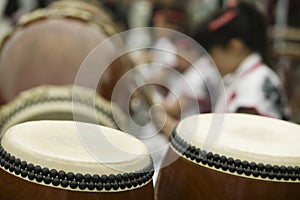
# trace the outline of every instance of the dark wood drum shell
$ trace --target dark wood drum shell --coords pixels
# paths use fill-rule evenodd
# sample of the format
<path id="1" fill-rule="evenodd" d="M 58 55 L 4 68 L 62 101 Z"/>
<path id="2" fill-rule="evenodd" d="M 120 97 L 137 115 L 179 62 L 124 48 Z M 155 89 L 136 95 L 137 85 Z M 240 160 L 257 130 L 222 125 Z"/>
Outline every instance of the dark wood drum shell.
<path id="1" fill-rule="evenodd" d="M 208 165 L 204 167 L 180 156 L 177 160 L 166 167 L 161 169 L 156 185 L 155 194 L 157 200 L 176 200 L 180 199 L 189 200 L 220 200 L 218 199 L 227 200 L 271 200 L 276 199 L 293 200 L 300 199 L 300 183 L 280 181 L 262 180 L 239 176 L 221 172 L 210 168 Z M 178 157 L 178 154 L 171 149 L 171 147 L 166 155 L 166 162 L 170 159 Z"/>
<path id="2" fill-rule="evenodd" d="M 221 114 L 203 114 L 188 117 L 182 120 L 174 130 L 170 138 L 170 147 L 164 159 L 162 166 L 164 166 L 159 173 L 155 188 L 155 195 L 157 200 L 163 200 L 167 199 L 174 200 L 180 199 L 191 200 L 255 200 L 271 200 L 276 199 L 293 200 L 300 199 L 300 161 L 299 146 L 298 142 L 300 138 L 299 132 L 300 126 L 296 124 L 276 119 L 253 115 L 228 113 L 223 115 L 223 123 L 220 119 Z M 223 128 L 219 133 L 219 138 L 215 140 L 212 147 L 206 147 L 205 151 L 205 139 L 218 132 L 209 132 L 211 126 L 215 127 L 217 123 L 213 124 L 212 119 L 216 116 Z"/>
<path id="3" fill-rule="evenodd" d="M 153 200 L 153 185 L 152 181 L 146 185 L 140 188 L 132 190 L 127 191 L 113 192 L 92 192 L 72 191 L 50 187 L 29 182 L 21 179 L 13 175 L 9 174 L 2 169 L 0 169 L 0 189 L 1 187 L 0 198 L 2 200 L 12 200 L 16 199 L 29 200 L 54 199 L 69 200 L 106 200 L 142 200 Z"/>
<path id="4" fill-rule="evenodd" d="M 7 37 L 2 44 L 0 54 L 0 105 L 10 101 L 21 91 L 29 89 L 33 87 L 45 84 L 63 85 L 68 84 L 73 84 L 80 65 L 93 48 L 94 48 L 102 41 L 116 33 L 113 22 L 108 14 L 104 10 L 80 1 L 67 1 L 63 4 L 55 4 L 46 10 L 38 10 L 28 14 Z M 121 59 L 116 59 L 107 69 L 98 83 L 98 81 L 99 77 L 95 80 L 89 80 L 98 84 L 98 93 L 110 101 L 113 88 L 117 81 L 123 73 L 123 64 Z M 94 87 L 88 83 L 82 86 Z"/>

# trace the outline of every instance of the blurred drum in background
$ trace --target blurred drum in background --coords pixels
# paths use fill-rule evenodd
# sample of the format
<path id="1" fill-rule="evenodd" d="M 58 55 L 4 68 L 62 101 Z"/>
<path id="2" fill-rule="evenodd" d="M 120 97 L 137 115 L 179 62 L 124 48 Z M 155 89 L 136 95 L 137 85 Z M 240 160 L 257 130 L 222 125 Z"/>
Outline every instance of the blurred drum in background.
<path id="1" fill-rule="evenodd" d="M 22 92 L 14 99 L 10 102 L 0 108 L 0 136 L 3 136 L 7 129 L 16 124 L 28 121 L 43 120 L 73 120 L 91 123 L 98 124 L 116 129 L 119 129 L 119 125 L 125 126 L 125 117 L 121 109 L 115 104 L 107 100 L 95 93 L 92 89 L 76 86 L 76 91 L 73 85 L 58 86 L 50 85 L 45 85 L 41 86 L 38 86 Z"/>
<path id="2" fill-rule="evenodd" d="M 137 200 L 154 200 L 152 179 L 153 171 L 153 163 L 144 144 L 132 136 L 117 130 L 102 126 L 80 122 L 66 121 L 43 121 L 37 122 L 33 121 L 16 125 L 9 129 L 1 140 L 1 158 L 0 177 L 1 199 L 30 199 L 34 200 L 47 199 L 63 199 L 67 200 L 76 199 L 81 199 L 122 200 L 126 199 Z M 83 131 L 85 136 L 92 137 L 100 152 L 98 156 L 93 155 L 89 147 L 84 145 L 79 131 Z M 95 140 L 95 139 L 101 136 L 103 140 Z"/>
<path id="3" fill-rule="evenodd" d="M 181 121 L 170 138 L 171 146 L 163 162 L 167 163 L 171 160 L 176 160 L 161 170 L 156 184 L 155 193 L 157 200 L 194 199 L 221 199 L 225 200 L 238 199 L 248 200 L 256 199 L 263 200 L 280 199 L 291 200 L 300 198 L 299 188 L 300 184 L 300 148 L 298 142 L 300 139 L 300 126 L 292 123 L 276 119 L 252 115 L 240 114 L 224 114 L 223 125 L 218 139 L 212 149 L 206 151 L 203 147 L 207 138 L 212 137 L 215 124 L 212 123 L 214 114 L 203 114 L 189 117 Z M 219 120 L 221 115 L 215 114 Z"/>
<path id="4" fill-rule="evenodd" d="M 34 11 L 24 16 L 13 30 L 3 40 L 1 44 L 0 59 L 0 104 L 8 103 L 21 91 L 37 86 L 47 84 L 60 85 L 73 84 L 80 65 L 93 48 L 103 41 L 117 32 L 113 22 L 109 14 L 98 5 L 91 4 L 83 1 L 72 1 L 61 1 L 50 4 L 48 8 Z M 119 79 L 123 72 L 123 63 L 121 58 L 113 61 L 105 70 L 101 77 L 95 77 L 93 72 L 89 73 L 86 82 L 81 86 L 91 87 L 99 92 L 99 94 L 109 100 L 116 81 Z M 91 86 L 91 83 L 98 83 L 98 89 Z M 95 61 L 101 63 L 105 57 Z"/>

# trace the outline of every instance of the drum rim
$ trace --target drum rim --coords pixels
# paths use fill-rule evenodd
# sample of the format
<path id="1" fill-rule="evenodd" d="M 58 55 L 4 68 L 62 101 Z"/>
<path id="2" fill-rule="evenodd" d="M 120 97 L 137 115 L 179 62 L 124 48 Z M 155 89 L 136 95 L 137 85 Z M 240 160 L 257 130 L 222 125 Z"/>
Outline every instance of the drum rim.
<path id="1" fill-rule="evenodd" d="M 119 124 L 125 124 L 126 120 L 125 116 L 122 111 L 117 105 L 112 102 L 108 101 L 96 93 L 94 93 L 91 89 L 79 86 L 69 85 L 63 85 L 59 86 L 55 85 L 42 85 L 24 91 L 17 95 L 14 100 L 2 106 L 0 110 L 0 136 L 4 134 L 4 133 L 11 125 L 16 124 L 13 120 L 17 116 L 28 111 L 28 109 L 36 107 L 37 108 L 47 105 L 56 105 L 68 103 L 69 101 L 71 108 L 73 104 L 80 106 L 88 107 L 88 109 L 96 111 L 96 116 L 97 122 L 102 124 L 102 125 L 117 129 L 120 129 Z M 75 89 L 76 94 L 80 94 L 81 97 L 73 99 L 72 93 Z M 95 102 L 88 97 L 93 94 L 95 95 Z M 16 123 L 20 123 L 18 119 Z"/>
<path id="2" fill-rule="evenodd" d="M 190 144 L 178 135 L 175 127 L 169 139 L 171 149 L 181 157 L 197 165 L 217 171 L 228 174 L 242 177 L 246 178 L 262 180 L 267 181 L 279 182 L 300 183 L 300 166 L 283 166 L 273 165 L 266 163 L 262 163 L 250 162 L 236 158 L 230 157 L 209 151 L 203 150 L 196 146 Z"/>
<path id="3" fill-rule="evenodd" d="M 149 154 L 149 161 L 148 165 L 144 168 L 133 172 L 129 172 L 121 174 L 84 174 L 80 173 L 66 172 L 62 170 L 56 169 L 50 169 L 45 166 L 34 165 L 33 163 L 28 163 L 25 161 L 12 155 L 4 149 L 1 143 L 1 137 L 0 140 L 0 169 L 1 169 L 10 174 L 30 182 L 42 185 L 44 185 L 56 188 L 74 191 L 97 192 L 120 192 L 132 190 L 143 187 L 152 181 L 152 178 L 154 173 L 153 160 Z"/>
<path id="4" fill-rule="evenodd" d="M 98 22 L 97 18 L 91 13 L 89 11 L 81 10 L 80 10 L 76 8 L 70 8 L 70 7 L 62 9 L 60 8 L 55 8 L 50 6 L 50 7 L 39 9 L 37 9 L 21 17 L 21 18 L 14 28 L 12 28 L 7 32 L 6 32 L 0 40 L 0 51 L 2 50 L 5 44 L 14 34 L 16 32 L 20 29 L 25 27 L 36 21 L 48 19 L 72 19 L 79 20 L 85 22 L 91 26 L 95 27 L 100 30 L 104 32 L 104 34 L 110 37 L 116 34 L 117 30 L 112 23 L 106 22 Z"/>

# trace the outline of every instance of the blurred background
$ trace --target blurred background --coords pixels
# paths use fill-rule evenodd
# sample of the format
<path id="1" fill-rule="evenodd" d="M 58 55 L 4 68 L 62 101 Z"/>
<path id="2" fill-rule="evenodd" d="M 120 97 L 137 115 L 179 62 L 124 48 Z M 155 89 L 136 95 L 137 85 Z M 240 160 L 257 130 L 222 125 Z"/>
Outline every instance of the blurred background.
<path id="1" fill-rule="evenodd" d="M 257 8 L 264 13 L 268 31 L 270 48 L 269 53 L 271 56 L 272 68 L 278 75 L 283 83 L 291 110 L 293 121 L 300 123 L 300 29 L 300 1 L 296 0 L 251 0 L 256 3 Z M 200 22 L 213 11 L 219 8 L 229 6 L 236 3 L 239 0 L 145 0 L 98 0 L 111 14 L 120 31 L 141 27 L 155 26 L 175 29 L 188 35 L 191 30 Z M 53 0 L 5 0 L 0 2 L 1 13 L 0 26 L 0 35 L 3 36 L 17 23 L 21 16 L 38 8 L 43 8 L 50 4 Z M 171 13 L 160 13 L 159 11 L 164 9 L 171 9 L 177 12 Z M 140 36 L 144 43 L 148 36 Z"/>

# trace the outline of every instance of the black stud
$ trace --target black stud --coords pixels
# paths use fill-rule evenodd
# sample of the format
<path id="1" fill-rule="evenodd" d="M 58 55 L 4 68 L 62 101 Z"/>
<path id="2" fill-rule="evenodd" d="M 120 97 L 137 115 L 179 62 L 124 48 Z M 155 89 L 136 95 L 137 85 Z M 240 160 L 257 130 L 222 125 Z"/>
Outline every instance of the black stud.
<path id="1" fill-rule="evenodd" d="M 286 173 L 284 174 L 283 175 L 283 179 L 287 181 L 288 180 L 290 179 L 290 175 Z"/>
<path id="2" fill-rule="evenodd" d="M 74 180 L 73 179 L 70 183 L 70 187 L 73 189 L 76 189 L 78 187 L 78 183 Z"/>
<path id="3" fill-rule="evenodd" d="M 221 157 L 220 155 L 220 159 L 221 163 L 225 163 L 227 160 L 226 156 L 222 155 Z"/>
<path id="4" fill-rule="evenodd" d="M 129 176 L 129 180 L 134 180 L 134 174 L 133 173 L 129 173 L 128 178 Z"/>
<path id="5" fill-rule="evenodd" d="M 29 172 L 33 172 L 34 170 L 34 165 L 32 163 L 28 163 L 30 164 L 27 164 L 27 169 Z"/>
<path id="6" fill-rule="evenodd" d="M 60 180 L 58 178 L 54 178 L 52 181 L 52 183 L 54 186 L 58 186 L 60 184 Z"/>
<path id="7" fill-rule="evenodd" d="M 12 172 L 15 170 L 15 166 L 13 164 L 9 164 L 9 171 Z"/>
<path id="8" fill-rule="evenodd" d="M 126 181 L 127 181 L 129 177 L 128 173 L 124 173 L 123 176 L 123 180 Z"/>
<path id="9" fill-rule="evenodd" d="M 114 190 L 118 190 L 119 188 L 119 184 L 117 182 L 112 184 L 112 187 Z"/>
<path id="10" fill-rule="evenodd" d="M 83 177 L 84 181 L 87 183 L 88 183 L 92 180 L 92 176 L 89 174 L 85 174 Z"/>
<path id="11" fill-rule="evenodd" d="M 116 177 L 117 182 L 121 182 L 122 180 L 122 175 L 121 174 L 117 174 Z"/>
<path id="12" fill-rule="evenodd" d="M 215 168 L 218 169 L 221 167 L 221 163 L 218 161 L 216 162 L 215 163 Z"/>
<path id="13" fill-rule="evenodd" d="M 63 180 L 64 179 L 66 178 L 66 172 L 62 170 L 61 169 L 58 173 L 58 178 Z"/>
<path id="14" fill-rule="evenodd" d="M 38 182 L 42 182 L 43 180 L 43 176 L 41 174 L 37 174 L 39 175 L 36 175 L 36 181 Z"/>
<path id="15" fill-rule="evenodd" d="M 94 190 L 95 188 L 95 184 L 93 182 L 89 182 L 87 185 L 87 188 L 90 190 Z"/>
<path id="16" fill-rule="evenodd" d="M 9 159 L 9 163 L 11 164 L 15 162 L 15 156 L 11 156 Z"/>
<path id="17" fill-rule="evenodd" d="M 34 167 L 34 170 L 35 174 L 38 174 L 42 173 L 42 169 L 41 166 L 38 165 Z"/>
<path id="18" fill-rule="evenodd" d="M 228 169 L 228 165 L 223 163 L 221 165 L 222 170 L 227 171 Z"/>
<path id="19" fill-rule="evenodd" d="M 27 177 L 28 173 L 26 169 L 22 169 L 24 170 L 21 170 L 21 175 L 23 178 Z"/>
<path id="20" fill-rule="evenodd" d="M 253 174 L 254 177 L 256 177 L 260 176 L 260 172 L 256 169 L 255 169 L 252 174 Z"/>
<path id="21" fill-rule="evenodd" d="M 245 169 L 249 167 L 249 162 L 247 161 L 242 161 L 242 167 Z"/>
<path id="22" fill-rule="evenodd" d="M 275 174 L 274 172 L 269 172 L 268 177 L 268 178 L 273 179 L 274 179 L 276 175 Z"/>
<path id="23" fill-rule="evenodd" d="M 43 168 L 42 169 L 42 173 L 44 176 L 48 176 L 49 172 L 49 169 L 45 167 Z"/>
<path id="24" fill-rule="evenodd" d="M 55 178 L 58 174 L 57 170 L 55 169 L 51 169 L 49 173 L 50 173 L 50 177 Z"/>
<path id="25" fill-rule="evenodd" d="M 6 161 L 4 161 L 6 160 L 2 158 L 0 162 L 1 166 L 3 167 Z"/>
<path id="26" fill-rule="evenodd" d="M 246 176 L 250 176 L 251 175 L 251 171 L 248 167 L 247 169 L 244 169 L 244 172 Z"/>
<path id="27" fill-rule="evenodd" d="M 283 177 L 283 175 L 279 172 L 277 173 L 275 178 L 278 180 L 281 180 Z"/>
<path id="28" fill-rule="evenodd" d="M 208 159 L 208 166 L 212 167 L 213 165 L 214 167 L 214 162 L 211 158 L 209 161 Z"/>
<path id="29" fill-rule="evenodd" d="M 258 165 L 257 163 L 257 168 L 259 171 L 263 171 L 265 168 L 264 164 L 260 163 Z"/>
<path id="30" fill-rule="evenodd" d="M 272 168 L 273 167 L 269 164 L 266 164 L 265 167 L 266 172 L 271 172 Z"/>
<path id="31" fill-rule="evenodd" d="M 21 173 L 21 168 L 19 167 L 15 167 L 15 174 L 18 175 Z"/>
<path id="32" fill-rule="evenodd" d="M 241 166 L 241 162 L 242 163 L 240 159 L 235 159 L 234 161 L 234 165 L 237 167 Z"/>
<path id="33" fill-rule="evenodd" d="M 240 168 L 237 168 L 237 173 L 241 175 L 242 174 L 244 173 L 244 169 L 242 167 L 238 167 Z"/>
<path id="34" fill-rule="evenodd" d="M 102 175 L 101 177 L 101 181 L 102 183 L 106 183 L 108 180 L 108 176 L 106 175 Z"/>
<path id="35" fill-rule="evenodd" d="M 86 186 L 87 188 L 85 181 L 84 183 L 83 181 L 79 183 L 79 188 L 82 190 L 86 189 Z"/>
<path id="36" fill-rule="evenodd" d="M 119 185 L 121 189 L 125 189 L 126 187 L 126 183 L 123 181 L 121 181 Z"/>
<path id="37" fill-rule="evenodd" d="M 257 166 L 255 162 L 250 162 L 250 164 L 249 165 L 251 170 L 255 170 Z"/>
<path id="38" fill-rule="evenodd" d="M 109 190 L 107 191 L 111 190 L 112 186 L 111 183 L 107 182 L 107 184 L 106 182 L 104 186 L 105 190 Z"/>
<path id="39" fill-rule="evenodd" d="M 298 173 L 299 175 L 300 169 L 297 165 L 295 168 L 294 166 L 294 171 L 297 175 Z"/>
<path id="40" fill-rule="evenodd" d="M 61 181 L 61 185 L 64 189 L 65 188 L 69 186 L 69 181 L 65 179 Z"/>
<path id="41" fill-rule="evenodd" d="M 132 186 L 131 182 L 127 181 L 129 182 L 126 182 L 126 187 L 130 189 Z"/>
<path id="42" fill-rule="evenodd" d="M 16 158 L 15 161 L 15 166 L 20 166 L 21 162 L 22 161 L 18 158 Z"/>
<path id="43" fill-rule="evenodd" d="M 280 169 L 278 165 L 274 165 L 273 168 L 273 172 L 277 173 L 281 170 Z"/>
<path id="44" fill-rule="evenodd" d="M 68 172 L 67 175 L 67 180 L 72 181 L 73 181 L 73 180 L 75 177 L 74 173 L 72 172 Z"/>
<path id="45" fill-rule="evenodd" d="M 103 184 L 100 182 L 95 185 L 97 190 L 99 191 L 103 190 Z"/>
<path id="46" fill-rule="evenodd" d="M 235 164 L 234 163 L 234 159 L 230 157 L 227 159 L 228 166 L 229 165 Z"/>
<path id="47" fill-rule="evenodd" d="M 134 180 L 131 182 L 134 187 L 136 187 L 138 184 L 139 183 L 135 180 Z"/>
<path id="48" fill-rule="evenodd" d="M 290 175 L 294 170 L 294 168 L 290 166 L 287 167 L 287 171 Z"/>
<path id="49" fill-rule="evenodd" d="M 23 169 L 27 168 L 27 162 L 25 161 L 21 161 L 21 169 Z"/>
<path id="50" fill-rule="evenodd" d="M 287 170 L 285 166 L 280 166 L 280 172 L 283 174 L 285 174 Z"/>
<path id="51" fill-rule="evenodd" d="M 44 183 L 46 184 L 50 184 L 52 180 L 51 179 L 49 176 L 46 176 L 44 179 Z"/>
<path id="52" fill-rule="evenodd" d="M 109 182 L 111 183 L 115 182 L 115 176 L 112 174 L 110 174 L 109 177 Z"/>
<path id="53" fill-rule="evenodd" d="M 94 183 L 98 183 L 100 180 L 100 176 L 96 174 L 92 176 L 92 179 Z"/>
<path id="54" fill-rule="evenodd" d="M 5 161 L 4 166 L 5 169 L 9 169 L 10 164 L 9 163 L 8 161 Z"/>
<path id="55" fill-rule="evenodd" d="M 75 180 L 78 182 L 81 182 L 83 179 L 83 175 L 81 173 L 77 173 L 75 176 Z"/>
<path id="56" fill-rule="evenodd" d="M 208 160 L 209 159 L 213 159 L 213 153 L 212 152 L 208 152 L 207 155 Z"/>
<path id="57" fill-rule="evenodd" d="M 219 161 L 220 159 L 220 158 L 219 154 L 214 154 L 213 157 L 214 162 L 215 161 Z"/>
<path id="58" fill-rule="evenodd" d="M 264 178 L 268 177 L 268 173 L 266 171 L 262 171 L 261 173 L 261 177 Z"/>
<path id="59" fill-rule="evenodd" d="M 235 166 L 234 165 L 230 165 L 229 167 L 229 171 L 232 173 L 236 171 Z"/>

